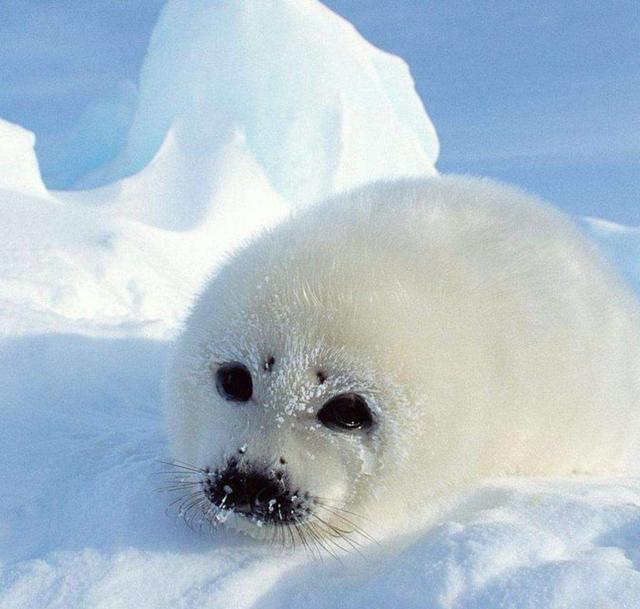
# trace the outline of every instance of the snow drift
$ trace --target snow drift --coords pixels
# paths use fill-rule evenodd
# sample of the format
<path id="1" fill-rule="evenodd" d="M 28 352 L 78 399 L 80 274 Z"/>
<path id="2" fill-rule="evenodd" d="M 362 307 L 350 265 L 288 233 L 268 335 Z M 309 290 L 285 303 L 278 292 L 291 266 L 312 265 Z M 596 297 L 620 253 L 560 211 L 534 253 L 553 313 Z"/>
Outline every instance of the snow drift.
<path id="1" fill-rule="evenodd" d="M 171 498 L 152 490 L 162 485 L 157 472 L 166 448 L 157 411 L 169 342 L 194 294 L 224 254 L 297 207 L 371 179 L 408 174 L 433 175 L 438 141 L 403 62 L 372 47 L 346 22 L 314 0 L 174 0 L 168 3 L 154 32 L 137 91 L 128 86 L 114 98 L 89 109 L 60 154 L 55 182 L 85 188 L 70 193 L 45 189 L 33 151 L 33 136 L 19 127 L 0 121 L 0 396 L 2 402 L 0 480 L 0 609 L 20 608 L 309 607 L 575 608 L 640 606 L 640 481 L 632 479 L 535 481 L 503 481 L 470 491 L 439 512 L 436 525 L 418 538 L 398 540 L 394 547 L 367 547 L 338 561 L 312 562 L 303 553 L 290 556 L 233 536 L 196 535 L 164 511 Z M 593 222 L 591 228 L 628 275 L 637 278 L 638 233 Z"/>

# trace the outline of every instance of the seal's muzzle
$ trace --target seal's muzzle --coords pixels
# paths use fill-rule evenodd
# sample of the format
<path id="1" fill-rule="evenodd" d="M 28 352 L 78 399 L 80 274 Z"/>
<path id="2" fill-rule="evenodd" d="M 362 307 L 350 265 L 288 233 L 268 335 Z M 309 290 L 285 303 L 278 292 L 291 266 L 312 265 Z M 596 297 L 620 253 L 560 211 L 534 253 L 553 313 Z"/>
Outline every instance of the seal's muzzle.
<path id="1" fill-rule="evenodd" d="M 272 524 L 287 524 L 301 520 L 310 512 L 306 506 L 306 497 L 299 495 L 298 491 L 292 492 L 289 487 L 288 479 L 284 474 L 266 471 L 250 466 L 241 470 L 234 461 L 230 461 L 225 469 L 217 471 L 205 484 L 204 492 L 209 501 L 218 508 L 238 513 L 257 521 Z"/>

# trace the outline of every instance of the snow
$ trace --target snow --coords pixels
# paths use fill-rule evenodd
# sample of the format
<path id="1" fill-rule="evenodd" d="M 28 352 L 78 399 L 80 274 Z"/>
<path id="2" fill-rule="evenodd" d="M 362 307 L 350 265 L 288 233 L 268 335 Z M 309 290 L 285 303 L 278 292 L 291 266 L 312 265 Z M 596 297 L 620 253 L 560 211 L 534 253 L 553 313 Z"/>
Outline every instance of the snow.
<path id="1" fill-rule="evenodd" d="M 489 481 L 437 506 L 426 529 L 335 558 L 314 559 L 229 534 L 194 533 L 167 508 L 172 497 L 154 490 L 164 485 L 159 460 L 167 455 L 159 413 L 164 369 L 173 337 L 197 289 L 226 254 L 299 206 L 370 179 L 404 173 L 433 174 L 438 141 L 403 62 L 372 47 L 347 23 L 313 0 L 234 1 L 175 0 L 167 4 L 153 37 L 137 91 L 130 87 L 87 110 L 72 138 L 62 145 L 59 166 L 50 170 L 57 184 L 95 187 L 71 192 L 45 189 L 33 150 L 33 134 L 0 120 L 0 393 L 3 413 L 0 423 L 0 609 L 154 608 L 414 607 L 476 609 L 639 607 L 640 599 L 640 480 L 633 478 Z M 584 223 L 627 276 L 640 288 L 640 231 L 592 219 Z"/>
<path id="2" fill-rule="evenodd" d="M 187 158 L 175 153 L 173 137 L 169 135 L 159 154 L 143 172 L 114 184 L 90 191 L 76 192 L 50 192 L 46 200 L 26 196 L 14 190 L 2 193 L 3 221 L 0 227 L 0 251 L 3 261 L 0 284 L 0 336 L 17 333 L 80 332 L 91 335 L 108 333 L 161 337 L 173 333 L 195 291 L 223 254 L 283 216 L 289 207 L 271 188 L 243 146 L 236 139 L 223 147 L 217 159 L 201 162 L 195 151 Z M 188 179 L 194 184 L 188 197 Z"/>
<path id="3" fill-rule="evenodd" d="M 0 189 L 10 189 L 17 192 L 45 196 L 46 190 L 41 178 L 36 157 L 34 150 L 35 138 L 33 134 L 19 126 L 0 119 Z"/>

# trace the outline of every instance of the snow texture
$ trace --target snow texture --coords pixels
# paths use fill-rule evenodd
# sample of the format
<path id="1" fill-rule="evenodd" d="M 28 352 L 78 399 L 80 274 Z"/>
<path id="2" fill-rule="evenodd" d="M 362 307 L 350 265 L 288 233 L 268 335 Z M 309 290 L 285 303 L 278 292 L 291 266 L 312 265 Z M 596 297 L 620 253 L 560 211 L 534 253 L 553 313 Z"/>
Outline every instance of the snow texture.
<path id="1" fill-rule="evenodd" d="M 405 173 L 433 175 L 438 142 L 403 62 L 371 47 L 350 25 L 313 0 L 233 1 L 175 0 L 167 4 L 153 37 L 138 88 L 88 110 L 55 171 L 59 183 L 100 187 L 76 192 L 46 191 L 33 152 L 34 136 L 17 126 L 0 121 L 0 394 L 3 408 L 0 423 L 0 609 L 153 608 L 413 607 L 475 609 L 640 607 L 640 479 L 501 480 L 476 488 L 440 507 L 432 526 L 423 533 L 333 559 L 312 560 L 303 552 L 292 554 L 230 534 L 195 534 L 165 511 L 171 497 L 153 490 L 163 485 L 158 460 L 167 454 L 159 414 L 163 375 L 172 337 L 194 293 L 226 252 L 284 216 L 291 209 L 370 179 Z M 639 285 L 639 232 L 592 219 L 587 226 L 632 281 Z"/>

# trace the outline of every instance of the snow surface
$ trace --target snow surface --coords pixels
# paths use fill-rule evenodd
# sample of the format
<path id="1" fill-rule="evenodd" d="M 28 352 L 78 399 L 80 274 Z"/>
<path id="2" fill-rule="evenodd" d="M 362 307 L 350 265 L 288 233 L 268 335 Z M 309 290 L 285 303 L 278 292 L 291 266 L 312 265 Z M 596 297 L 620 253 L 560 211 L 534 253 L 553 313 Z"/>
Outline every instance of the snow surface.
<path id="1" fill-rule="evenodd" d="M 640 480 L 634 478 L 491 481 L 437 507 L 426 530 L 334 559 L 286 553 L 231 534 L 195 534 L 172 514 L 159 472 L 166 449 L 159 414 L 163 372 L 171 341 L 194 293 L 227 252 L 287 214 L 290 209 L 367 180 L 406 172 L 432 175 L 438 141 L 402 61 L 374 49 L 345 22 L 314 0 L 234 1 L 176 0 L 169 2 L 154 33 L 137 92 L 125 86 L 122 94 L 90 108 L 62 150 L 58 181 L 97 187 L 72 193 L 45 189 L 33 151 L 33 135 L 14 125 L 0 121 L 0 393 L 3 413 L 0 423 L 0 609 L 382 607 L 557 609 L 640 607 Z M 592 219 L 584 222 L 627 276 L 640 288 L 640 231 Z"/>

